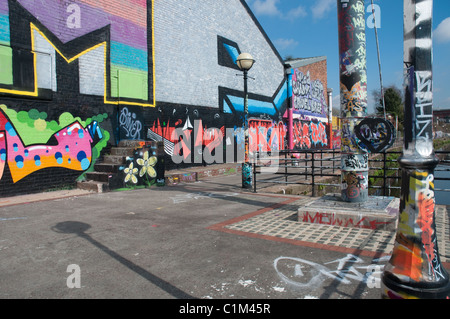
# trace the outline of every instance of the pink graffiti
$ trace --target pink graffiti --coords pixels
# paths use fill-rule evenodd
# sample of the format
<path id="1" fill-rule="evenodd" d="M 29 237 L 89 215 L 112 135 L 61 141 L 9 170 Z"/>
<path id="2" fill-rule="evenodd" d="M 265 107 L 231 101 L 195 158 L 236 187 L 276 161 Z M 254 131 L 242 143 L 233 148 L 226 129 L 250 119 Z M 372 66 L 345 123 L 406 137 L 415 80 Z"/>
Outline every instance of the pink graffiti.
<path id="1" fill-rule="evenodd" d="M 249 138 L 250 152 L 269 152 L 284 149 L 284 142 L 286 134 L 286 129 L 283 123 L 276 124 L 271 121 L 267 120 L 249 120 Z"/>
<path id="2" fill-rule="evenodd" d="M 55 133 L 46 144 L 38 144 L 25 146 L 22 141 L 16 130 L 4 112 L 0 109 L 0 180 L 3 175 L 3 171 L 7 163 L 14 183 L 35 172 L 45 168 L 56 167 L 61 167 L 82 172 L 90 167 L 92 155 L 92 147 L 93 139 L 89 128 L 83 128 L 79 122 L 77 121 Z"/>
<path id="3" fill-rule="evenodd" d="M 328 146 L 329 142 L 328 143 L 327 125 L 321 122 L 316 123 L 311 121 L 312 122 L 305 122 L 299 121 L 294 123 L 293 131 L 294 133 L 294 142 L 296 148 L 305 149 L 309 149 L 313 147 L 324 147 Z"/>
<path id="4" fill-rule="evenodd" d="M 294 124 L 295 142 L 296 147 L 299 148 L 303 149 L 307 149 L 311 148 L 311 140 L 309 136 L 309 126 L 305 123 L 303 124 L 300 122 Z"/>
<path id="5" fill-rule="evenodd" d="M 327 135 L 326 131 L 326 127 L 322 122 L 316 123 L 311 122 L 311 136 L 312 142 L 316 145 L 320 144 L 325 147 L 328 143 Z"/>

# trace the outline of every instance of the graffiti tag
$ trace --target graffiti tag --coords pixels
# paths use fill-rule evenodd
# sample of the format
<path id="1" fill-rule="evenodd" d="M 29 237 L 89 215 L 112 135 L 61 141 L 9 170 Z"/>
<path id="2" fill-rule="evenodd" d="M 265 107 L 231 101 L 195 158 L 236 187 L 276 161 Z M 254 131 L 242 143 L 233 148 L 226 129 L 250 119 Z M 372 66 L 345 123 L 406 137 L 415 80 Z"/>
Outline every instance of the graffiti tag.
<path id="1" fill-rule="evenodd" d="M 121 112 L 119 119 L 119 124 L 121 129 L 123 129 L 126 133 L 126 137 L 133 139 L 140 139 L 141 133 L 141 131 L 143 127 L 142 123 L 138 120 L 136 118 L 136 114 L 129 111 L 127 107 L 124 107 Z"/>

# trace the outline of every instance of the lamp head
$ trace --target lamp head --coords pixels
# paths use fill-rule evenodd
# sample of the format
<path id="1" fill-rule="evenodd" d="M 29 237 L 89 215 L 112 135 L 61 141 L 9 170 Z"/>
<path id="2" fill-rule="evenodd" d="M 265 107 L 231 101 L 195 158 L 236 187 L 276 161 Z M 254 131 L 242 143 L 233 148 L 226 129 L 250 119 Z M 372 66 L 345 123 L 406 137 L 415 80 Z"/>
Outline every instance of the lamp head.
<path id="1" fill-rule="evenodd" d="M 236 61 L 236 63 L 238 66 L 242 71 L 246 71 L 250 70 L 255 62 L 255 61 L 251 55 L 247 53 L 241 53 L 238 57 Z"/>

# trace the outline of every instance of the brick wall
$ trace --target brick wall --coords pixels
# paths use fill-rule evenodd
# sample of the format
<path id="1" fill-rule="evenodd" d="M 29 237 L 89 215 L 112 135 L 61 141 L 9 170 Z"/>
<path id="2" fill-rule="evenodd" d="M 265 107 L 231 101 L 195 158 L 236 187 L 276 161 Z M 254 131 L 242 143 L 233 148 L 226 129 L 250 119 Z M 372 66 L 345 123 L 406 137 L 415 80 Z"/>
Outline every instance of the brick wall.
<path id="1" fill-rule="evenodd" d="M 257 62 L 248 75 L 255 79 L 249 81 L 249 103 L 250 119 L 263 119 L 278 127 L 286 105 L 286 86 L 282 61 L 244 1 L 236 0 L 179 1 L 125 0 L 76 0 L 70 1 L 48 0 L 37 1 L 17 0 L 0 0 L 0 124 L 0 176 L 0 195 L 9 195 L 45 189 L 72 182 L 94 167 L 104 151 L 122 139 L 166 139 L 175 145 L 177 141 L 167 134 L 180 127 L 190 134 L 196 122 L 202 129 L 217 128 L 223 133 L 227 127 L 236 129 L 233 137 L 237 142 L 242 138 L 243 98 L 243 79 L 234 62 L 236 56 L 241 52 L 250 52 Z M 208 141 L 201 141 L 202 147 L 208 147 Z M 76 130 L 67 130 L 76 124 Z"/>
<path id="2" fill-rule="evenodd" d="M 320 61 L 311 63 L 306 65 L 294 68 L 293 83 L 293 101 L 294 113 L 299 115 L 302 118 L 311 118 L 316 117 L 328 120 L 327 70 L 327 61 L 325 59 Z"/>
<path id="3" fill-rule="evenodd" d="M 294 122 L 293 135 L 293 140 L 294 148 L 301 149 L 312 149 L 333 148 L 333 142 L 331 126 L 328 122 L 328 118 L 327 67 L 327 61 L 325 57 L 315 57 L 317 58 L 299 59 L 290 61 L 293 73 L 292 80 L 292 102 Z"/>

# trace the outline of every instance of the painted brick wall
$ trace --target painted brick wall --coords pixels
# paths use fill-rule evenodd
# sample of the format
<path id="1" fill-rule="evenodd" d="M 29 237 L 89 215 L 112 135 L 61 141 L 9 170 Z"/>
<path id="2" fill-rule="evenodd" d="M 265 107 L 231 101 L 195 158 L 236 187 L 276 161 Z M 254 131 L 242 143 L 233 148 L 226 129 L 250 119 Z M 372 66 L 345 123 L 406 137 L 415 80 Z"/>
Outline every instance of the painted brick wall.
<path id="1" fill-rule="evenodd" d="M 292 84 L 292 102 L 294 123 L 293 126 L 293 144 L 296 149 L 312 149 L 333 148 L 333 142 L 331 126 L 328 122 L 327 61 L 325 57 L 316 57 L 307 59 L 291 61 L 293 71 Z"/>
<path id="2" fill-rule="evenodd" d="M 156 91 L 158 101 L 206 106 L 215 108 L 219 108 L 218 86 L 241 91 L 243 87 L 243 80 L 235 75 L 239 72 L 235 69 L 218 65 L 218 36 L 222 37 L 237 43 L 241 52 L 249 52 L 257 62 L 248 74 L 256 79 L 249 82 L 249 92 L 266 96 L 273 96 L 284 79 L 283 65 L 276 53 L 271 47 L 240 1 L 234 0 L 206 0 L 202 1 L 190 0 L 168 0 L 155 2 L 155 39 L 157 44 L 155 48 L 156 68 Z"/>
<path id="3" fill-rule="evenodd" d="M 293 85 L 293 87 L 298 86 L 296 91 L 294 87 L 294 96 L 293 101 L 294 113 L 298 115 L 301 119 L 320 118 L 324 121 L 328 121 L 328 99 L 327 90 L 328 86 L 327 79 L 327 62 L 326 59 L 293 69 L 295 73 L 293 81 L 298 83 Z"/>
<path id="4" fill-rule="evenodd" d="M 267 141 L 285 135 L 282 117 L 286 109 L 287 88 L 282 61 L 244 1 L 234 0 L 177 1 L 173 0 L 38 0 L 0 0 L 0 196 L 23 193 L 49 188 L 74 181 L 85 173 L 91 170 L 108 147 L 113 146 L 123 139 L 167 140 L 166 151 L 170 159 L 178 140 L 170 135 L 176 128 L 183 128 L 184 134 L 193 134 L 195 124 L 210 137 L 199 141 L 190 140 L 194 147 L 198 142 L 202 148 L 211 148 L 212 134 L 206 129 L 215 128 L 222 132 L 231 127 L 236 148 L 242 147 L 243 131 L 243 79 L 234 62 L 239 52 L 250 52 L 257 61 L 249 75 L 254 78 L 249 81 L 249 108 L 251 123 L 262 123 L 270 136 L 264 136 Z M 194 153 L 183 154 L 188 165 L 197 164 Z M 270 147 L 283 147 L 282 138 Z"/>

